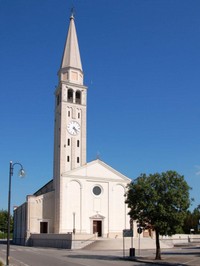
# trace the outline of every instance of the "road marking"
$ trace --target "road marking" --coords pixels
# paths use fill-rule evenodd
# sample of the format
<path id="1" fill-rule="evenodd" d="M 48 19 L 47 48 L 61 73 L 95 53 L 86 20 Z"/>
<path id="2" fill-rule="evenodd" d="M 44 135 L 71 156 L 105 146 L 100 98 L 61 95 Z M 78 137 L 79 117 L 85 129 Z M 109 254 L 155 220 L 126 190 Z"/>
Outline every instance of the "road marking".
<path id="1" fill-rule="evenodd" d="M 183 263 L 184 264 L 189 265 L 191 264 L 187 264 L 193 262 L 193 261 L 197 261 L 197 258 L 190 260 Z M 198 258 L 198 262 L 199 264 L 199 260 Z"/>
<path id="2" fill-rule="evenodd" d="M 17 265 L 24 266 L 30 266 L 30 265 L 23 263 L 23 262 L 12 257 L 11 256 L 12 261 L 14 261 L 16 263 L 16 262 L 20 264 L 15 264 L 11 263 L 9 264 L 12 266 L 16 266 L 14 265 L 19 266 Z"/>

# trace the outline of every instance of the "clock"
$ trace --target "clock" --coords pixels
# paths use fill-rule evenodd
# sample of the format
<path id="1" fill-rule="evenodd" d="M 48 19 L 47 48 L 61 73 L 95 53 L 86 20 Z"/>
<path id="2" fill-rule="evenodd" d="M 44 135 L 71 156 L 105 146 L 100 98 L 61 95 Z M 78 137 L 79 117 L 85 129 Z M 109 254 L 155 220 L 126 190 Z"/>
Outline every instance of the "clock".
<path id="1" fill-rule="evenodd" d="M 67 128 L 68 132 L 72 135 L 77 135 L 80 131 L 80 125 L 75 121 L 70 121 L 67 126 Z"/>

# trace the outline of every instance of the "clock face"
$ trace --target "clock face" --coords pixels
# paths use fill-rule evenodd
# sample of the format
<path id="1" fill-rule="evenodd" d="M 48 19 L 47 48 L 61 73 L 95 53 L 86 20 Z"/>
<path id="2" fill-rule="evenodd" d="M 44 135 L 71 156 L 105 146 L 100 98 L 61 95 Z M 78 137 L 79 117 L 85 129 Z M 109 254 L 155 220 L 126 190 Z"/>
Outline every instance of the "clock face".
<path id="1" fill-rule="evenodd" d="M 80 126 L 76 121 L 72 121 L 68 123 L 67 128 L 68 132 L 72 135 L 77 135 L 80 131 Z"/>

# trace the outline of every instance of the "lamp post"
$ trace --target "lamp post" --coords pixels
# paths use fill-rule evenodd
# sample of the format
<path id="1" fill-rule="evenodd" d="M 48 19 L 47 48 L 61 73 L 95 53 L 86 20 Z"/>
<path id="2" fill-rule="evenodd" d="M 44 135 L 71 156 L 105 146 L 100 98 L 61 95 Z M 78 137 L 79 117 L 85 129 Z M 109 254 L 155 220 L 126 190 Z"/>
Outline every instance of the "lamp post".
<path id="1" fill-rule="evenodd" d="M 13 175 L 14 166 L 17 165 L 21 166 L 20 167 L 19 176 L 21 177 L 25 176 L 25 172 L 23 167 L 22 164 L 17 162 L 13 164 L 12 160 L 11 162 L 10 160 L 9 173 L 9 181 L 8 198 L 8 216 L 7 233 L 7 247 L 6 264 L 7 266 L 9 265 L 10 255 L 10 209 L 11 193 L 11 178 Z"/>
<path id="2" fill-rule="evenodd" d="M 74 236 L 76 232 L 75 225 L 75 217 L 76 213 L 74 211 L 73 213 L 73 232 Z"/>

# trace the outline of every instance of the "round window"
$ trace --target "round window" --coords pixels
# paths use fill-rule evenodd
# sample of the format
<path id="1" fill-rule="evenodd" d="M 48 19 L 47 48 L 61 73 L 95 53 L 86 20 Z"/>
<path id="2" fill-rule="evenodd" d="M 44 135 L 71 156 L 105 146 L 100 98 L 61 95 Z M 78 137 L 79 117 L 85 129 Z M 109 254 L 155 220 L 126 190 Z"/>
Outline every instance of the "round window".
<path id="1" fill-rule="evenodd" d="M 97 186 L 96 185 L 93 189 L 93 194 L 97 196 L 99 196 L 100 195 L 102 191 L 101 187 Z"/>

